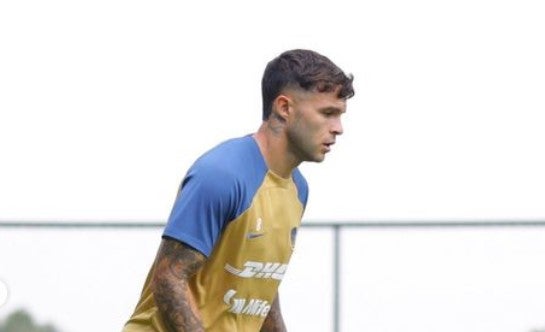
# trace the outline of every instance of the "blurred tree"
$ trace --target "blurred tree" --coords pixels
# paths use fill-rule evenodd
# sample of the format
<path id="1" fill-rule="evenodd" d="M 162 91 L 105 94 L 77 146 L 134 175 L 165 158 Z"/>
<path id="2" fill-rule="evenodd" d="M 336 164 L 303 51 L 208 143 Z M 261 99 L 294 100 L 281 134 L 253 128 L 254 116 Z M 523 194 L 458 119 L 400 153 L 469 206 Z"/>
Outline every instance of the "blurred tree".
<path id="1" fill-rule="evenodd" d="M 30 314 L 26 310 L 20 309 L 10 314 L 0 326 L 0 332 L 59 332 L 56 328 L 49 324 L 42 326 L 36 325 L 36 324 Z"/>

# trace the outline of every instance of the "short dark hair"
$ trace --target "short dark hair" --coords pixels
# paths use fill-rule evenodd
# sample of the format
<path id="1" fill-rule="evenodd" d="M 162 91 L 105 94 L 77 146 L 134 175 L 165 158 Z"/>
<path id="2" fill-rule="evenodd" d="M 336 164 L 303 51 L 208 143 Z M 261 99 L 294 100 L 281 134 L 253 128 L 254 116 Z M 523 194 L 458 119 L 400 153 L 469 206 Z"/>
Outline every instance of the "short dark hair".
<path id="1" fill-rule="evenodd" d="M 347 75 L 336 65 L 328 58 L 312 50 L 299 49 L 295 49 L 284 52 L 269 62 L 266 67 L 262 78 L 263 120 L 267 120 L 272 112 L 272 105 L 275 98 L 281 93 L 284 88 L 298 88 L 307 91 L 315 90 L 319 92 L 332 92 L 340 86 L 338 97 L 345 99 L 351 98 L 355 93 L 352 85 L 353 79 L 353 75 Z"/>

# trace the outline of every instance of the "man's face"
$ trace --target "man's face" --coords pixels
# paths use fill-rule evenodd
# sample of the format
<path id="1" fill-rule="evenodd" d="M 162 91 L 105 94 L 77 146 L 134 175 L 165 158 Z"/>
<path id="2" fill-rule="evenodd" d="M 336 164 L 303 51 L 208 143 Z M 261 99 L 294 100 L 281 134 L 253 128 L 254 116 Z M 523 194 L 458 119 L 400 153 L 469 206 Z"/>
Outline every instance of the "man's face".
<path id="1" fill-rule="evenodd" d="M 301 161 L 309 161 L 320 162 L 324 160 L 325 154 L 329 152 L 336 140 L 336 136 L 342 134 L 343 130 L 341 122 L 341 115 L 346 112 L 346 99 L 338 99 L 338 90 L 330 92 L 317 92 L 297 91 L 290 93 L 290 104 L 291 110 L 288 120 L 287 132 L 289 147 L 292 153 Z"/>

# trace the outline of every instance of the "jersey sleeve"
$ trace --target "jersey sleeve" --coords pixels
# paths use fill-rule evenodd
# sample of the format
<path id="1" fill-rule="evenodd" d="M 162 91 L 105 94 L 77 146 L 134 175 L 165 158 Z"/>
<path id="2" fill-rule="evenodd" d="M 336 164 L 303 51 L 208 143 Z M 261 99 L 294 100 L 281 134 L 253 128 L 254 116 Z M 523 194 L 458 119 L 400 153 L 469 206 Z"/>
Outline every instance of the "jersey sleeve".
<path id="1" fill-rule="evenodd" d="M 307 204 L 309 191 L 308 186 L 308 184 L 305 178 L 297 168 L 296 167 L 293 174 L 293 178 L 297 188 L 298 196 L 299 200 L 303 206 L 303 210 L 305 210 Z"/>
<path id="2" fill-rule="evenodd" d="M 231 176 L 226 176 L 220 167 L 212 165 L 194 165 L 188 172 L 182 183 L 162 237 L 169 237 L 187 244 L 205 255 L 209 256 L 226 223 L 234 218 L 236 202 L 236 179 Z"/>

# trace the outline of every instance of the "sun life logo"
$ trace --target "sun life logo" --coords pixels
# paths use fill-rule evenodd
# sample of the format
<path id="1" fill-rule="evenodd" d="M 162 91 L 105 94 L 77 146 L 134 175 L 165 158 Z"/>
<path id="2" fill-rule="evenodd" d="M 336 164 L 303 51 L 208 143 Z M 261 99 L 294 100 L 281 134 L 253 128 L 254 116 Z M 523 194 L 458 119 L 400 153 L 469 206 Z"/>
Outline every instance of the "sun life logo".
<path id="1" fill-rule="evenodd" d="M 0 280 L 0 307 L 4 305 L 7 301 L 8 297 L 8 289 L 7 284 Z"/>
<path id="2" fill-rule="evenodd" d="M 271 309 L 271 304 L 267 300 L 255 298 L 241 298 L 235 297 L 237 290 L 229 289 L 224 296 L 224 303 L 230 307 L 229 312 L 239 315 L 244 315 L 266 317 Z"/>

